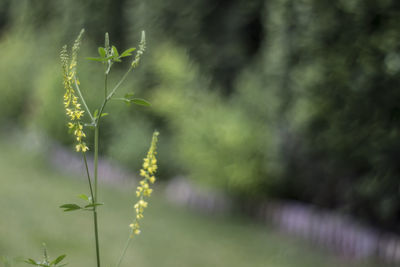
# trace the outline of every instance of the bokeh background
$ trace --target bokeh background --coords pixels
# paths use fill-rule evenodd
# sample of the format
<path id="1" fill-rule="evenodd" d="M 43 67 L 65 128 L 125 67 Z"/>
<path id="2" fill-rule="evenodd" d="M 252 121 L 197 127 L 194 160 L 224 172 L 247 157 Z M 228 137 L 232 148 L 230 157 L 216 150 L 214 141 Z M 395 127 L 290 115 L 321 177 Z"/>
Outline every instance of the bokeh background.
<path id="1" fill-rule="evenodd" d="M 137 173 L 154 129 L 160 130 L 159 161 L 159 180 L 165 185 L 178 176 L 194 185 L 231 199 L 234 207 L 228 214 L 211 213 L 205 214 L 186 207 L 177 207 L 166 202 L 161 185 L 145 223 L 143 234 L 133 246 L 128 266 L 356 266 L 367 266 L 366 261 L 345 258 L 302 239 L 285 234 L 257 219 L 250 207 L 266 202 L 284 202 L 297 203 L 348 217 L 380 233 L 400 233 L 399 161 L 400 149 L 400 2 L 395 0 L 302 0 L 298 1 L 280 0 L 176 0 L 166 1 L 152 0 L 20 1 L 0 0 L 0 146 L 0 257 L 40 257 L 42 241 L 46 242 L 54 254 L 66 252 L 71 266 L 93 266 L 90 216 L 61 213 L 56 207 L 86 189 L 84 180 L 69 179 L 75 174 L 60 171 L 48 160 L 52 144 L 72 150 L 73 140 L 67 133 L 62 101 L 63 91 L 59 52 L 63 44 L 70 45 L 82 27 L 86 30 L 78 62 L 78 72 L 89 107 L 95 110 L 102 99 L 102 65 L 84 59 L 97 54 L 97 47 L 103 45 L 105 32 L 109 32 L 111 43 L 121 50 L 138 45 L 141 30 L 146 30 L 147 51 L 140 65 L 121 88 L 120 95 L 130 92 L 151 102 L 153 107 L 126 106 L 119 102 L 109 104 L 101 131 L 101 155 L 129 172 Z M 132 187 L 106 184 L 104 191 L 105 206 L 101 224 L 104 232 L 103 249 L 106 260 L 112 263 L 124 241 L 126 224 L 132 213 L 134 182 L 132 178 Z M 129 63 L 123 63 L 113 68 L 110 84 L 119 80 Z"/>

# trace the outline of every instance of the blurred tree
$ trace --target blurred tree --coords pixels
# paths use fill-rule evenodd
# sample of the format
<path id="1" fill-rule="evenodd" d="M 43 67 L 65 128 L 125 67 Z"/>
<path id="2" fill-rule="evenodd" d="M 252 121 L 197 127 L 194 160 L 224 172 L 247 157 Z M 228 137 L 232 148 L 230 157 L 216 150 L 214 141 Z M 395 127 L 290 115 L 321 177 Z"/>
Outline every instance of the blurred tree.
<path id="1" fill-rule="evenodd" d="M 269 21 L 266 27 L 275 27 L 270 31 L 278 32 L 278 36 L 271 38 L 286 40 L 279 48 L 271 53 L 281 53 L 289 56 L 278 62 L 288 62 L 286 70 L 282 70 L 282 84 L 278 90 L 283 90 L 281 98 L 284 109 L 280 111 L 284 122 L 290 130 L 282 147 L 286 165 L 286 182 L 280 186 L 285 196 L 311 202 L 325 207 L 336 208 L 359 215 L 375 223 L 397 229 L 400 211 L 398 176 L 400 175 L 397 160 L 400 156 L 399 111 L 400 91 L 396 89 L 400 83 L 399 71 L 400 23 L 398 19 L 400 8 L 398 1 L 338 1 L 334 4 L 329 1 L 302 1 L 286 4 L 282 1 L 276 1 L 277 6 L 271 6 L 274 1 L 266 8 L 274 12 L 267 17 L 277 16 L 282 9 L 281 22 L 274 25 Z M 296 107 L 301 101 L 301 94 L 306 96 L 309 108 L 305 123 L 293 128 L 298 111 Z M 292 26 L 287 26 L 292 20 Z"/>
<path id="2" fill-rule="evenodd" d="M 139 25 L 136 30 L 146 27 L 151 36 L 157 40 L 172 39 L 180 45 L 186 47 L 192 59 L 199 63 L 202 72 L 211 76 L 215 85 L 211 88 L 219 88 L 227 95 L 231 94 L 234 90 L 236 78 L 240 72 L 257 54 L 264 36 L 262 24 L 263 0 L 250 1 L 236 0 L 232 1 L 226 0 L 196 0 L 192 1 L 176 0 L 166 2 L 154 0 L 132 2 L 129 10 L 131 25 Z"/>
<path id="3" fill-rule="evenodd" d="M 109 31 L 113 43 L 122 48 L 137 41 L 140 30 L 146 29 L 149 42 L 149 55 L 126 89 L 151 98 L 155 105 L 153 110 L 136 109 L 119 119 L 128 126 L 126 132 L 102 131 L 109 143 L 102 150 L 127 165 L 141 154 L 137 151 L 127 150 L 118 155 L 112 147 L 123 147 L 127 141 L 135 145 L 148 142 L 130 139 L 131 135 L 144 136 L 157 124 L 164 135 L 159 149 L 168 155 L 160 160 L 167 175 L 185 172 L 195 179 L 214 186 L 219 186 L 233 194 L 248 197 L 275 197 L 296 199 L 358 215 L 373 223 L 400 231 L 399 167 L 400 147 L 400 92 L 397 88 L 400 82 L 400 2 L 393 0 L 374 1 L 370 0 L 302 0 L 298 1 L 280 0 L 228 0 L 116 1 L 5 1 L 0 2 L 0 47 L 7 52 L 0 76 L 2 95 L 0 108 L 2 125 L 8 121 L 30 121 L 58 140 L 64 140 L 56 116 L 58 91 L 53 91 L 58 77 L 51 77 L 58 58 L 54 49 L 74 37 L 81 27 L 87 28 L 88 47 L 92 43 L 101 44 L 104 32 Z M 94 84 L 91 66 L 82 63 L 82 84 Z M 108 121 L 111 127 L 118 122 Z"/>

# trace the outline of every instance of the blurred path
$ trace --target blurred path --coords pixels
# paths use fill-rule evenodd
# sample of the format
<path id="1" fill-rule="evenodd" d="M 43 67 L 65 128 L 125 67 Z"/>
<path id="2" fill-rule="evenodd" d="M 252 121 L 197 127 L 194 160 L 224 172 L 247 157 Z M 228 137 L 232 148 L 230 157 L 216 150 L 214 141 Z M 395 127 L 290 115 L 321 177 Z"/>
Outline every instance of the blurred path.
<path id="1" fill-rule="evenodd" d="M 385 263 L 400 263 L 400 237 L 391 233 L 387 233 L 368 227 L 349 217 L 333 212 L 321 210 L 302 203 L 272 201 L 274 202 L 253 203 L 243 204 L 241 211 L 265 223 L 273 225 L 282 231 L 306 240 L 317 246 L 330 251 L 348 259 L 362 260 L 376 258 Z M 204 213 L 216 215 L 226 215 L 232 213 L 238 207 L 232 199 L 220 192 L 198 187 L 191 183 L 183 177 L 178 177 L 167 182 L 165 189 L 166 198 L 177 205 L 184 206 Z M 84 175 L 84 167 L 79 154 L 73 152 L 58 144 L 52 142 L 48 143 L 48 161 L 59 170 L 67 173 L 74 172 Z M 138 177 L 116 163 L 104 158 L 99 159 L 99 179 L 108 184 L 119 185 Z M 93 166 L 93 159 L 89 156 L 89 165 Z"/>

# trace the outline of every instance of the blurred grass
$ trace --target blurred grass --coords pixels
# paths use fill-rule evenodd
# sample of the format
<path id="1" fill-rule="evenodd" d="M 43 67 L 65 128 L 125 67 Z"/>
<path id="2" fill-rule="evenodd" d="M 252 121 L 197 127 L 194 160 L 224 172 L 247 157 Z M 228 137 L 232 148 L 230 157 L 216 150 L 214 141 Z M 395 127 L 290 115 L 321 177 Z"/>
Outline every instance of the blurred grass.
<path id="1" fill-rule="evenodd" d="M 299 241 L 276 233 L 264 226 L 253 223 L 243 218 L 220 218 L 207 217 L 167 204 L 162 197 L 162 191 L 157 188 L 143 222 L 143 233 L 132 243 L 123 266 L 140 266 L 144 267 L 157 266 L 170 267 L 189 266 L 193 267 L 220 266 L 284 267 L 289 266 L 368 266 L 364 263 L 345 263 L 328 254 L 313 250 Z M 48 166 L 41 156 L 27 151 L 16 142 L 0 141 L 0 152 L 0 256 L 32 258 L 40 259 L 42 254 L 41 242 L 46 242 L 51 257 L 66 253 L 69 266 L 95 266 L 91 214 L 82 212 L 63 213 L 58 207 L 61 203 L 78 202 L 77 194 L 87 193 L 86 181 L 60 174 Z M 101 186 L 100 197 L 107 204 L 100 209 L 101 248 L 104 266 L 110 266 L 116 262 L 127 235 L 129 220 L 133 216 L 134 184 L 122 187 Z M 15 266 L 26 266 L 23 262 Z"/>

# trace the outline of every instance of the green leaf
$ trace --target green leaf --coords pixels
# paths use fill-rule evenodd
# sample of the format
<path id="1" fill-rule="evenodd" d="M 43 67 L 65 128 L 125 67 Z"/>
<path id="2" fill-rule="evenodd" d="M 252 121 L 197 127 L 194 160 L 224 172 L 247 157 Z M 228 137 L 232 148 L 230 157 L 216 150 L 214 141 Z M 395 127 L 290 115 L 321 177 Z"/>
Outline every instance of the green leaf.
<path id="1" fill-rule="evenodd" d="M 50 263 L 50 265 L 54 265 L 53 264 L 55 265 L 62 261 L 66 256 L 65 254 L 63 255 L 58 256 L 55 260 Z"/>
<path id="2" fill-rule="evenodd" d="M 104 48 L 102 47 L 98 47 L 98 52 L 100 56 L 100 57 L 105 58 L 106 56 L 106 52 Z"/>
<path id="3" fill-rule="evenodd" d="M 113 44 L 112 48 L 114 56 L 119 57 L 119 54 L 117 49 Z"/>
<path id="4" fill-rule="evenodd" d="M 124 97 L 126 98 L 130 98 L 134 96 L 134 93 L 126 93 Z"/>
<path id="5" fill-rule="evenodd" d="M 132 55 L 131 51 L 132 52 L 136 50 L 136 48 L 130 48 L 126 50 L 120 55 L 120 58 L 127 57 L 127 56 L 131 56 Z"/>
<path id="6" fill-rule="evenodd" d="M 102 113 L 100 117 L 103 117 L 109 115 L 109 113 Z"/>
<path id="7" fill-rule="evenodd" d="M 36 261 L 32 259 L 27 259 L 29 260 L 24 260 L 24 262 L 30 264 L 38 266 L 36 265 L 38 265 Z"/>
<path id="8" fill-rule="evenodd" d="M 97 108 L 94 112 L 93 117 L 96 118 L 97 118 L 98 113 L 98 109 Z"/>
<path id="9" fill-rule="evenodd" d="M 83 208 L 86 208 L 98 206 L 104 205 L 104 203 L 93 203 L 88 205 L 87 205 Z"/>
<path id="10" fill-rule="evenodd" d="M 83 194 L 82 194 L 78 196 L 80 197 L 79 198 L 83 199 L 84 200 L 89 202 L 89 197 L 87 195 Z"/>
<path id="11" fill-rule="evenodd" d="M 138 105 L 147 106 L 151 106 L 151 103 L 146 100 L 139 98 L 134 98 L 130 100 L 132 102 Z"/>
<path id="12" fill-rule="evenodd" d="M 88 57 L 85 59 L 101 62 L 107 61 L 114 58 L 116 57 L 113 55 L 111 56 L 98 58 L 92 57 Z"/>
<path id="13" fill-rule="evenodd" d="M 83 208 L 76 204 L 63 204 L 65 205 L 61 205 L 60 208 L 64 209 L 64 212 L 78 210 Z"/>

